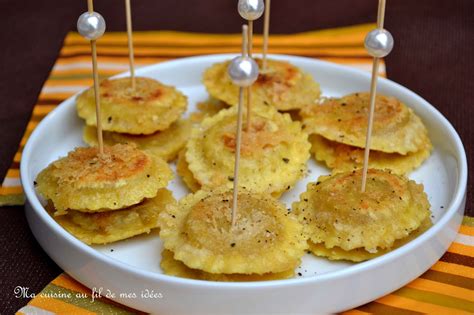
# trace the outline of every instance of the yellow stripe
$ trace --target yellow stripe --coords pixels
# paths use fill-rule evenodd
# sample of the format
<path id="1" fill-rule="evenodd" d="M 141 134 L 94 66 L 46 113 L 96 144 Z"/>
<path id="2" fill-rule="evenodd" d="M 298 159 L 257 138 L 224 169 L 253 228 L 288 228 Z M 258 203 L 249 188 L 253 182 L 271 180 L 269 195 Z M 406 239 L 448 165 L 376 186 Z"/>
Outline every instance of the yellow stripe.
<path id="1" fill-rule="evenodd" d="M 474 300 L 474 291 L 468 289 L 455 286 L 421 278 L 418 278 L 412 282 L 407 285 L 407 287 L 425 291 L 437 293 L 470 301 L 470 300 Z"/>
<path id="2" fill-rule="evenodd" d="M 472 268 L 467 266 L 441 261 L 439 261 L 429 269 L 436 271 L 448 273 L 459 276 L 461 276 L 473 279 L 474 277 L 474 268 Z"/>
<path id="3" fill-rule="evenodd" d="M 438 305 L 423 302 L 415 300 L 401 296 L 391 294 L 377 300 L 377 302 L 383 304 L 403 309 L 430 314 L 439 314 L 462 315 L 467 315 L 471 313 L 459 310 Z"/>
<path id="4" fill-rule="evenodd" d="M 19 194 L 23 193 L 23 190 L 21 186 L 0 186 L 0 195 L 8 195 Z"/>
<path id="5" fill-rule="evenodd" d="M 52 298 L 48 298 L 38 295 L 31 301 L 27 304 L 41 308 L 45 310 L 59 314 L 64 314 L 85 315 L 96 315 L 96 313 L 88 311 L 84 309 L 68 303 Z"/>
<path id="6" fill-rule="evenodd" d="M 46 93 L 43 91 L 40 92 L 39 98 L 40 100 L 52 98 L 56 99 L 60 99 L 64 100 L 70 97 L 76 93 L 70 92 L 65 92 L 57 93 L 59 92 L 51 93 Z"/>
<path id="7" fill-rule="evenodd" d="M 469 246 L 458 243 L 452 243 L 448 250 L 450 252 L 468 256 L 473 257 L 474 257 L 474 248 L 473 246 Z"/>
<path id="8" fill-rule="evenodd" d="M 14 169 L 10 168 L 7 172 L 6 177 L 9 178 L 18 178 L 20 177 L 20 173 L 18 169 Z"/>
<path id="9" fill-rule="evenodd" d="M 66 86 L 64 87 L 71 86 L 91 86 L 93 82 L 93 78 L 88 78 L 86 79 L 82 79 L 62 80 L 49 80 L 45 83 L 44 87 L 49 87 Z"/>
<path id="10" fill-rule="evenodd" d="M 45 115 L 47 114 L 57 107 L 56 105 L 36 105 L 33 110 L 33 115 Z"/>

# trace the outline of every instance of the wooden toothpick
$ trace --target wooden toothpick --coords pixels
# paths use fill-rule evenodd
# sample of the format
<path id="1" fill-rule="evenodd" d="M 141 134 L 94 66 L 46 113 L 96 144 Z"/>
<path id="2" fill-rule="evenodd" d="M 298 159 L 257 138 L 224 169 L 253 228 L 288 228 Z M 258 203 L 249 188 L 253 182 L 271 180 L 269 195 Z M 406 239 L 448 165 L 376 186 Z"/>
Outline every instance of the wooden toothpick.
<path id="1" fill-rule="evenodd" d="M 130 0 L 125 0 L 126 14 L 127 33 L 128 41 L 129 57 L 130 73 L 131 83 L 132 89 L 135 89 L 136 83 L 135 77 L 134 56 L 134 50 L 133 41 L 132 26 L 131 7 Z"/>
<path id="2" fill-rule="evenodd" d="M 242 119 L 243 113 L 242 109 L 244 100 L 244 88 L 240 86 L 239 91 L 238 116 L 236 132 L 235 158 L 234 170 L 233 185 L 233 192 L 232 215 L 232 226 L 234 226 L 237 218 L 238 200 L 238 184 L 239 176 L 240 152 L 241 148 L 242 128 Z M 247 36 L 247 26 L 244 25 L 242 28 L 242 57 L 246 56 L 247 50 L 247 43 L 248 45 Z"/>
<path id="3" fill-rule="evenodd" d="M 103 136 L 101 118 L 100 99 L 99 78 L 98 74 L 97 59 L 97 55 L 96 40 L 91 40 L 90 42 L 91 46 L 92 58 L 93 73 L 94 89 L 96 110 L 97 130 L 97 135 L 99 150 L 100 155 L 103 155 L 104 151 L 103 140 Z M 88 12 L 93 14 L 93 0 L 88 0 Z"/>
<path id="4" fill-rule="evenodd" d="M 251 114 L 251 87 L 250 85 L 247 89 L 247 111 L 246 128 L 245 128 L 247 132 L 250 132 Z M 252 44 L 253 38 L 253 21 L 249 19 L 248 24 L 248 45 L 247 43 L 248 48 L 247 53 L 249 57 L 252 57 L 252 52 L 253 42 Z"/>
<path id="5" fill-rule="evenodd" d="M 266 0 L 265 4 L 264 19 L 264 28 L 263 41 L 262 62 L 262 72 L 265 72 L 267 67 L 267 63 L 268 43 L 269 34 L 270 18 L 270 0 Z"/>
<path id="6" fill-rule="evenodd" d="M 371 138 L 373 123 L 373 119 L 375 108 L 376 94 L 377 86 L 378 72 L 380 61 L 379 57 L 374 56 L 373 60 L 372 71 L 371 83 L 370 88 L 370 108 L 369 113 L 364 155 L 363 173 L 362 175 L 361 192 L 364 193 L 366 189 L 367 176 L 369 160 L 370 150 Z M 385 6 L 386 2 L 385 0 L 379 0 L 378 12 L 377 17 L 377 29 L 382 30 L 384 25 Z"/>

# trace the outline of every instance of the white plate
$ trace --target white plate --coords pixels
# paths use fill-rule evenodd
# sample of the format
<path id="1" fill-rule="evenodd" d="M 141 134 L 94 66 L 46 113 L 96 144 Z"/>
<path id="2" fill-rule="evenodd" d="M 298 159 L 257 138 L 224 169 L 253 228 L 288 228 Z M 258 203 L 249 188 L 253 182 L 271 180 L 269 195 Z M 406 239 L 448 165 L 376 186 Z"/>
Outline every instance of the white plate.
<path id="1" fill-rule="evenodd" d="M 84 145 L 81 139 L 83 122 L 76 116 L 73 97 L 64 102 L 41 122 L 31 136 L 23 152 L 21 166 L 21 178 L 28 202 L 26 212 L 29 224 L 39 243 L 52 259 L 71 276 L 90 288 L 102 288 L 116 294 L 114 300 L 139 310 L 163 314 L 264 313 L 325 313 L 346 310 L 368 302 L 394 291 L 420 275 L 441 257 L 455 237 L 464 211 L 467 175 L 467 164 L 462 142 L 450 123 L 433 107 L 420 97 L 407 89 L 389 80 L 380 79 L 378 89 L 380 93 L 395 96 L 414 109 L 426 125 L 434 145 L 434 152 L 422 166 L 409 176 L 424 185 L 432 207 L 434 226 L 424 234 L 408 244 L 381 257 L 362 263 L 331 262 L 325 259 L 306 255 L 297 271 L 302 274 L 294 279 L 251 283 L 223 283 L 184 279 L 163 275 L 159 267 L 161 247 L 157 232 L 105 246 L 88 246 L 77 240 L 64 230 L 47 214 L 34 190 L 33 182 L 39 171 L 77 146 Z M 231 54 L 188 58 L 159 64 L 140 69 L 136 74 L 154 78 L 177 87 L 189 97 L 189 112 L 194 110 L 196 101 L 205 100 L 207 95 L 201 83 L 202 72 L 212 64 L 230 58 Z M 354 69 L 312 59 L 289 56 L 271 56 L 276 59 L 284 58 L 313 75 L 320 82 L 324 96 L 339 96 L 353 92 L 368 90 L 370 74 Z M 329 173 L 326 168 L 310 159 L 309 166 L 311 173 L 292 190 L 281 198 L 289 206 L 304 190 L 307 182 L 316 180 L 319 175 Z M 177 199 L 189 192 L 177 177 L 169 186 Z M 161 293 L 160 297 L 141 297 L 146 290 Z"/>

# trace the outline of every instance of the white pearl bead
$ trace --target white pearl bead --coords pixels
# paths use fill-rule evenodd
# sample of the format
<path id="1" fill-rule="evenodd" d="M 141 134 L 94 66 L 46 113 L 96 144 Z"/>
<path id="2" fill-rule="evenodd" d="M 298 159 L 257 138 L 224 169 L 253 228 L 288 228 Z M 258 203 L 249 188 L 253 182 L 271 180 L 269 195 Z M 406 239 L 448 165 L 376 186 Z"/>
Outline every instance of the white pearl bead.
<path id="1" fill-rule="evenodd" d="M 394 40 L 391 34 L 387 30 L 383 29 L 375 29 L 368 33 L 365 39 L 364 45 L 369 54 L 374 57 L 379 57 L 379 58 L 387 56 L 393 48 L 394 44 Z"/>
<path id="2" fill-rule="evenodd" d="M 240 87 L 247 87 L 253 84 L 258 78 L 259 70 L 257 63 L 253 59 L 249 57 L 235 57 L 230 63 L 228 69 L 228 73 L 231 79 L 234 84 Z"/>
<path id="3" fill-rule="evenodd" d="M 101 37 L 104 33 L 106 28 L 106 24 L 104 19 L 99 13 L 95 12 L 89 13 L 90 12 L 85 12 L 78 18 L 77 25 L 78 32 L 87 39 L 91 40 L 95 40 Z"/>
<path id="4" fill-rule="evenodd" d="M 242 18 L 253 21 L 261 17 L 264 11 L 264 4 L 263 0 L 239 0 L 238 3 L 238 11 Z"/>

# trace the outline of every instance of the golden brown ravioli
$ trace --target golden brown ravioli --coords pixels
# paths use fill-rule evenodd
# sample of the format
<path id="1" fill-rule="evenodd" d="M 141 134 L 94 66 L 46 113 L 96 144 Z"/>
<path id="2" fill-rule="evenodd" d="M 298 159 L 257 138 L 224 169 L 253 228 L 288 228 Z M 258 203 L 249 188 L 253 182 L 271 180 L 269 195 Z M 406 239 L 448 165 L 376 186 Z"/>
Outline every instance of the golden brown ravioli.
<path id="1" fill-rule="evenodd" d="M 102 126 L 103 130 L 131 134 L 151 134 L 161 130 L 167 129 L 171 124 L 177 120 L 186 109 L 187 105 L 187 97 L 173 87 L 165 85 L 151 78 L 140 77 L 136 77 L 136 87 L 132 90 L 130 78 L 111 79 L 107 79 L 100 82 L 100 98 Z M 89 88 L 78 96 L 76 100 L 76 104 L 78 115 L 85 120 L 87 125 L 96 126 L 95 96 L 93 88 Z"/>
<path id="2" fill-rule="evenodd" d="M 284 110 L 299 109 L 318 100 L 320 95 L 320 88 L 318 83 L 308 74 L 286 61 L 274 60 L 269 59 L 267 62 L 267 71 L 263 72 L 261 71 L 257 80 L 251 87 L 252 95 L 252 105 L 256 106 L 265 105 L 273 107 L 279 110 Z M 232 83 L 228 75 L 227 70 L 230 61 L 218 63 L 206 70 L 203 76 L 203 82 L 207 90 L 212 97 L 232 105 L 237 105 L 238 101 L 238 92 L 239 88 Z M 261 70 L 261 59 L 255 59 L 258 64 Z"/>

